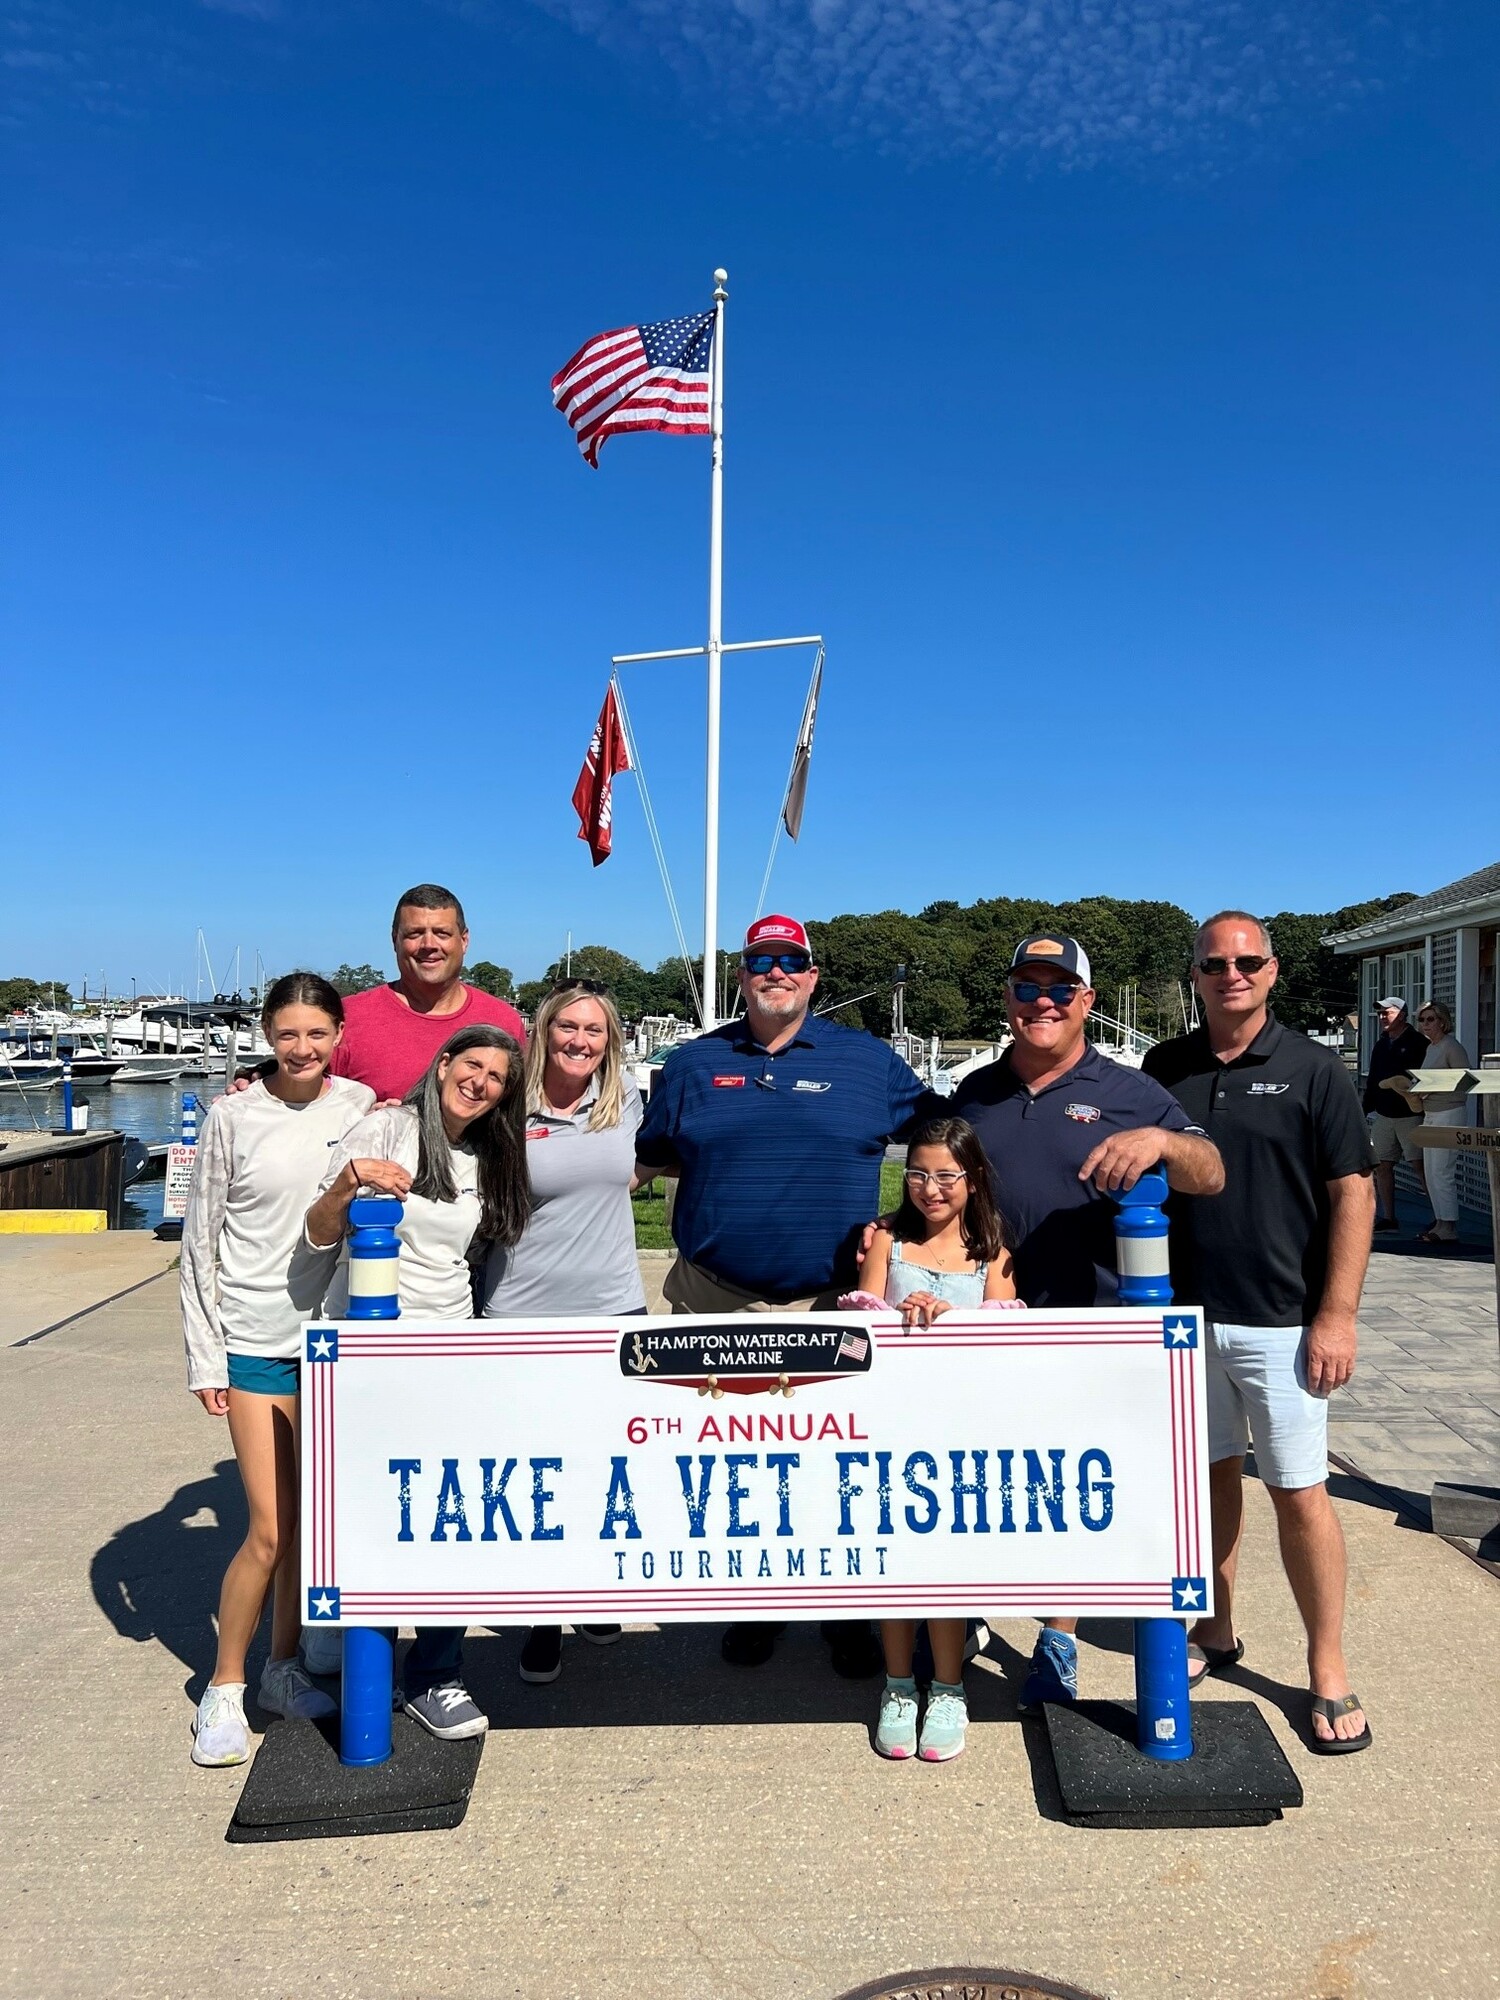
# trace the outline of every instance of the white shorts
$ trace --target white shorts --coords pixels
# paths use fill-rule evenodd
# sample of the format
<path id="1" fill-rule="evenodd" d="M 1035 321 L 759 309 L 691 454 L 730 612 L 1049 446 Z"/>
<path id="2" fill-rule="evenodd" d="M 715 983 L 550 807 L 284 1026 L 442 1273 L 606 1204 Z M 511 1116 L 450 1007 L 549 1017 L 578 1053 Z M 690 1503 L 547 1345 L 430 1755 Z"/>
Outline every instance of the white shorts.
<path id="1" fill-rule="evenodd" d="M 1424 1151 L 1411 1143 L 1411 1135 L 1422 1121 L 1419 1115 L 1389 1116 L 1383 1113 L 1368 1113 L 1367 1119 L 1377 1165 L 1395 1165 L 1404 1158 L 1408 1165 L 1421 1165 Z"/>
<path id="2" fill-rule="evenodd" d="M 1327 1480 L 1327 1399 L 1308 1392 L 1305 1368 L 1305 1328 L 1270 1328 L 1208 1322 L 1206 1379 L 1209 1455 L 1211 1463 L 1242 1456 L 1253 1441 L 1258 1473 L 1265 1484 L 1280 1489 L 1301 1489 Z"/>

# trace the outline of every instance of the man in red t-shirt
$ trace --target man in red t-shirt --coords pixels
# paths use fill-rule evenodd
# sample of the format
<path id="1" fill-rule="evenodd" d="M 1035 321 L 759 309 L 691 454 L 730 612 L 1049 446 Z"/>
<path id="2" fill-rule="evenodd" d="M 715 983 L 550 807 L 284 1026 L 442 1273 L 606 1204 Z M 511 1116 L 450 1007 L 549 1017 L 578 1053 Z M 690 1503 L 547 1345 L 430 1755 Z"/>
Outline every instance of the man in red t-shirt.
<path id="1" fill-rule="evenodd" d="M 431 883 L 410 888 L 400 899 L 391 926 L 398 974 L 396 980 L 346 998 L 344 1035 L 330 1066 L 333 1073 L 369 1085 L 379 1101 L 400 1100 L 414 1086 L 445 1042 L 461 1028 L 481 1022 L 502 1028 L 524 1046 L 525 1032 L 520 1016 L 512 1006 L 462 982 L 460 975 L 470 938 L 462 907 L 452 891 Z"/>

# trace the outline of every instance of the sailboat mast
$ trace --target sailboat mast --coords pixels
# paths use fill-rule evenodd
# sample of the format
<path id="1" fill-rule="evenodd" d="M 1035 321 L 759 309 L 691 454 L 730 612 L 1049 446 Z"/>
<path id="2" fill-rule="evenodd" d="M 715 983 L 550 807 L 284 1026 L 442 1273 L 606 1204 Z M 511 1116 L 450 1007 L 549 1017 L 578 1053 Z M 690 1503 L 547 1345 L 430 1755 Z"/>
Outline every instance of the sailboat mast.
<path id="1" fill-rule="evenodd" d="M 718 876 L 722 638 L 722 504 L 724 327 L 728 272 L 721 268 L 714 272 L 715 317 L 711 366 L 711 506 L 707 662 L 707 731 L 705 828 L 704 946 L 703 979 L 701 993 L 703 1026 L 706 1031 L 718 1025 Z"/>

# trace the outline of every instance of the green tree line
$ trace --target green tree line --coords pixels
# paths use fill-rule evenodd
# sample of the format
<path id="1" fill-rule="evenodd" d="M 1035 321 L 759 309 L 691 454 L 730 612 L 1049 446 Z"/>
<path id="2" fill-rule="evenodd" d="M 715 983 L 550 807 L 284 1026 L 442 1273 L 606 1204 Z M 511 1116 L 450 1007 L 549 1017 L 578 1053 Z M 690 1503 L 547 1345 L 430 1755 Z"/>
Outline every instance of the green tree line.
<path id="1" fill-rule="evenodd" d="M 821 974 L 818 1008 L 882 1034 L 889 1033 L 895 969 L 906 969 L 905 1020 L 911 1032 L 957 1039 L 995 1037 L 1004 1025 L 1003 991 L 1011 953 L 1022 935 L 1059 929 L 1079 938 L 1090 955 L 1099 1008 L 1113 1014 L 1122 990 L 1133 987 L 1139 1027 L 1158 1038 L 1179 1031 L 1195 927 L 1194 917 L 1175 903 L 1096 896 L 1057 904 L 1011 897 L 935 902 L 914 915 L 897 910 L 841 915 L 807 925 Z M 1358 958 L 1336 956 L 1320 938 L 1363 925 L 1413 899 L 1409 890 L 1323 913 L 1264 913 L 1281 964 L 1275 1009 L 1283 1020 L 1298 1028 L 1323 1028 L 1331 1017 L 1354 1011 L 1358 1002 Z M 511 969 L 483 959 L 463 969 L 468 982 L 531 1013 L 566 971 L 606 986 L 627 1020 L 653 1014 L 693 1018 L 696 1012 L 687 973 L 677 958 L 650 968 L 608 945 L 587 944 L 551 964 L 540 979 L 515 983 Z M 0 1013 L 51 1004 L 71 1008 L 67 984 L 14 977 L 0 982 Z M 387 973 L 369 964 L 340 965 L 330 977 L 340 992 L 352 994 L 383 982 Z M 723 953 L 720 962 L 721 992 L 732 994 L 737 953 Z"/>
<path id="2" fill-rule="evenodd" d="M 1004 986 L 1012 952 L 1021 936 L 1058 929 L 1078 937 L 1090 956 L 1099 1009 L 1113 1014 L 1125 988 L 1133 988 L 1137 1023 L 1158 1038 L 1180 1031 L 1196 924 L 1191 913 L 1171 902 L 1096 896 L 1055 904 L 1036 899 L 996 897 L 967 904 L 937 901 L 914 915 L 896 910 L 839 916 L 807 924 L 821 976 L 817 1007 L 880 1034 L 889 1033 L 896 968 L 906 967 L 905 1020 L 910 1032 L 956 1039 L 997 1037 L 1004 1025 Z M 1409 890 L 1322 913 L 1263 912 L 1281 966 L 1274 1004 L 1281 1019 L 1301 1029 L 1324 1028 L 1330 1019 L 1354 1011 L 1358 1002 L 1358 959 L 1338 956 L 1319 941 L 1327 934 L 1359 927 L 1413 899 Z M 605 984 L 628 1019 L 651 1013 L 691 1017 L 695 1011 L 681 960 L 667 960 L 652 970 L 612 947 L 590 944 L 572 951 L 570 974 Z M 539 980 L 522 982 L 510 996 L 529 1014 L 565 972 L 560 959 Z M 720 982 L 731 982 L 738 954 L 722 954 Z"/>

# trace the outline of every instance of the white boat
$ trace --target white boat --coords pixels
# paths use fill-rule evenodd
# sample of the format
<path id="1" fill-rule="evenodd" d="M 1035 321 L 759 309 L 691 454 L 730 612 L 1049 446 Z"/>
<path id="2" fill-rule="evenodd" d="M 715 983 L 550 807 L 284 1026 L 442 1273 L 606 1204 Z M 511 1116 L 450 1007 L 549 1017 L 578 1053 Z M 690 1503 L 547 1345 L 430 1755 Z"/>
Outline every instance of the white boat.
<path id="1" fill-rule="evenodd" d="M 0 1040 L 0 1090 L 47 1090 L 62 1079 L 63 1066 L 60 1060 L 34 1054 L 28 1041 L 22 1038 L 13 1040 Z"/>
<path id="2" fill-rule="evenodd" d="M 115 1073 L 111 1080 L 112 1086 L 140 1083 L 155 1083 L 172 1081 L 184 1074 L 189 1060 L 188 1056 L 181 1054 L 132 1053 L 125 1056 L 125 1067 Z"/>

